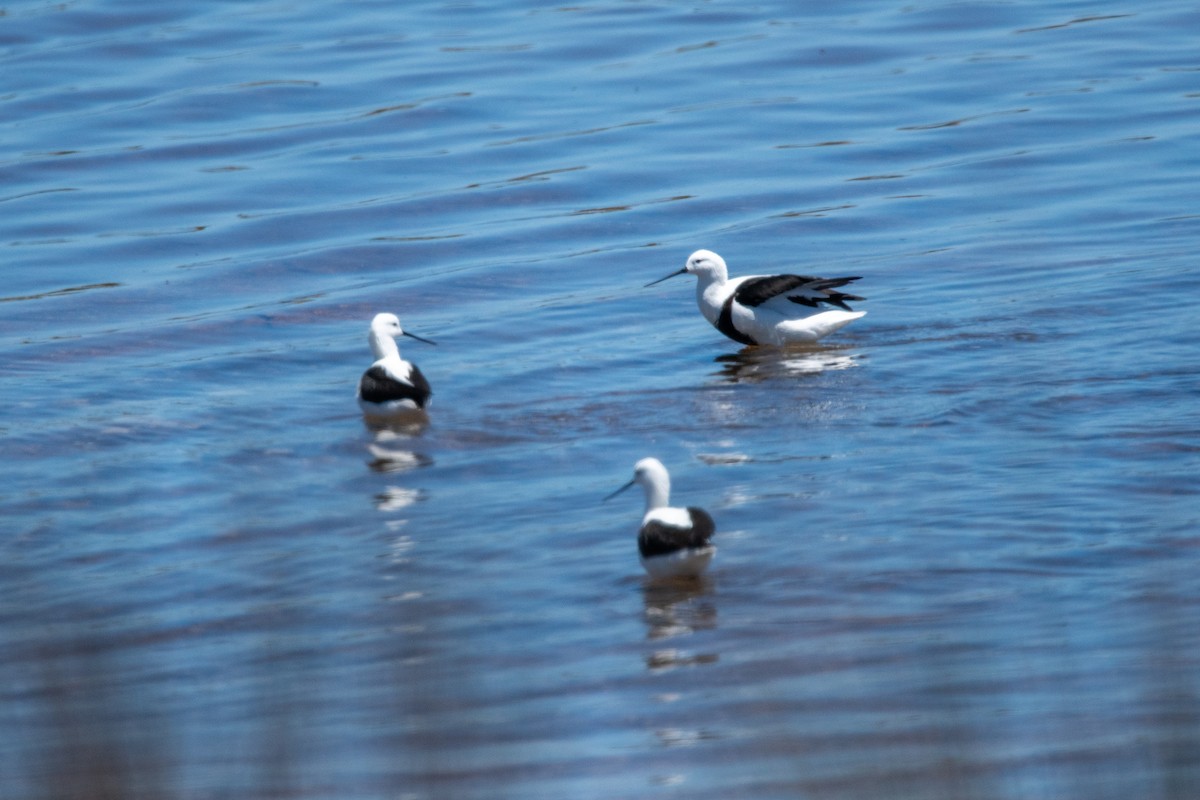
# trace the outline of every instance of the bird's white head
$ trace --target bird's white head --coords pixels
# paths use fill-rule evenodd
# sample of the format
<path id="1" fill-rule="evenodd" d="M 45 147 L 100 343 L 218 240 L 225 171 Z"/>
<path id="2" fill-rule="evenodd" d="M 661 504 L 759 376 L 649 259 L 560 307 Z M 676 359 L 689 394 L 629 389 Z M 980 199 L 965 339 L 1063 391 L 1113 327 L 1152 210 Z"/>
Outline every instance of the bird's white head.
<path id="1" fill-rule="evenodd" d="M 396 336 L 404 334 L 399 319 L 395 314 L 386 312 L 376 314 L 371 323 L 371 330 L 386 336 Z"/>
<path id="2" fill-rule="evenodd" d="M 605 500 L 614 497 L 635 484 L 640 485 L 645 491 L 647 511 L 666 506 L 669 501 L 670 483 L 669 474 L 661 462 L 657 458 L 648 457 L 638 461 L 635 465 L 633 478 L 606 498 Z"/>
<path id="3" fill-rule="evenodd" d="M 684 267 L 664 277 L 646 284 L 647 288 L 675 276 L 685 274 L 694 274 L 700 278 L 700 287 L 705 287 L 715 282 L 720 284 L 725 282 L 728 278 L 727 266 L 722 258 L 714 252 L 702 249 L 694 252 L 688 259 Z"/>
<path id="4" fill-rule="evenodd" d="M 684 268 L 686 272 L 705 278 L 717 280 L 723 282 L 728 278 L 727 266 L 722 257 L 711 251 L 702 249 L 694 252 L 689 257 Z"/>
<path id="5" fill-rule="evenodd" d="M 634 480 L 641 485 L 645 485 L 649 482 L 653 482 L 660 479 L 665 482 L 669 480 L 667 471 L 663 464 L 657 459 L 652 457 L 648 457 L 640 460 L 635 464 L 634 471 Z"/>
<path id="6" fill-rule="evenodd" d="M 648 457 L 640 460 L 635 464 L 633 481 L 642 486 L 645 492 L 647 510 L 666 506 L 669 502 L 670 484 L 669 474 L 665 467 L 657 458 Z"/>
<path id="7" fill-rule="evenodd" d="M 375 315 L 370 326 L 369 341 L 372 351 L 378 360 L 393 355 L 398 355 L 399 351 L 396 342 L 396 337 L 403 335 L 430 344 L 435 344 L 434 342 L 403 330 L 396 314 L 386 312 Z"/>
<path id="8" fill-rule="evenodd" d="M 398 347 L 394 339 L 404 333 L 398 318 L 394 313 L 377 313 L 371 323 L 369 334 L 369 341 L 373 354 L 378 360 L 391 355 L 398 355 Z"/>

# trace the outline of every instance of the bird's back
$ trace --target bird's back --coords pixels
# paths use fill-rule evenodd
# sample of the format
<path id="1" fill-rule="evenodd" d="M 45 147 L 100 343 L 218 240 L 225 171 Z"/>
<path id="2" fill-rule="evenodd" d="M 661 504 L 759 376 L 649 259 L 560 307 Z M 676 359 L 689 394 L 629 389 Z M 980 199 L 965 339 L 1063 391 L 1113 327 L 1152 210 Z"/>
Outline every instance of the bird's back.
<path id="1" fill-rule="evenodd" d="M 638 543 L 641 556 L 647 558 L 672 554 L 682 550 L 707 547 L 715 531 L 715 524 L 711 516 L 701 508 L 689 507 L 685 509 L 664 509 L 664 511 L 680 512 L 672 515 L 656 514 L 648 515 L 639 532 Z"/>
<path id="2" fill-rule="evenodd" d="M 402 403 L 408 401 L 418 408 L 424 408 L 433 392 L 427 380 L 416 366 L 403 361 L 398 364 L 390 364 L 381 360 L 366 371 L 360 380 L 359 397 L 364 402 L 378 405 Z"/>

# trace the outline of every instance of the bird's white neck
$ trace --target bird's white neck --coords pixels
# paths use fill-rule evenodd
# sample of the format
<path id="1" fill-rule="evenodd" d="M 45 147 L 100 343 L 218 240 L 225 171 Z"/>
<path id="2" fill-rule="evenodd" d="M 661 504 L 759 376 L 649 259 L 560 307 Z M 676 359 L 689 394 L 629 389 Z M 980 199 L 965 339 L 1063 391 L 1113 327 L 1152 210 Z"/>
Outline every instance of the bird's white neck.
<path id="1" fill-rule="evenodd" d="M 696 286 L 696 301 L 703 315 L 710 324 L 716 325 L 724 302 L 729 293 L 727 281 L 722 276 L 701 276 Z"/>
<path id="2" fill-rule="evenodd" d="M 390 335 L 371 330 L 369 341 L 372 352 L 377 360 L 389 358 L 399 358 L 399 348 L 394 338 Z"/>
<path id="3" fill-rule="evenodd" d="M 727 265 L 714 254 L 712 258 L 705 260 L 695 272 L 697 278 L 696 291 L 696 301 L 706 319 L 712 324 L 716 324 L 723 303 L 727 294 L 726 285 L 728 281 Z"/>
<path id="4" fill-rule="evenodd" d="M 670 484 L 669 477 L 665 475 L 650 476 L 642 483 L 645 493 L 646 503 L 645 510 L 647 514 L 656 509 L 665 507 L 669 504 Z"/>

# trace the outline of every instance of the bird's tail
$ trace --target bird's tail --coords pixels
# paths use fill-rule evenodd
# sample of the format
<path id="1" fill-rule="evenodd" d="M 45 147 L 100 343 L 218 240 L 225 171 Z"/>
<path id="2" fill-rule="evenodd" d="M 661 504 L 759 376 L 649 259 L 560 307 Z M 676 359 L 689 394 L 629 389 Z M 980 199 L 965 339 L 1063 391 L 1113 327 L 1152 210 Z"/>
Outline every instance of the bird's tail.
<path id="1" fill-rule="evenodd" d="M 862 301 L 867 298 L 858 295 L 837 291 L 837 289 L 860 279 L 861 275 L 852 277 L 827 278 L 818 278 L 805 285 L 804 289 L 811 295 L 803 300 L 791 296 L 793 301 L 817 307 L 821 302 L 848 311 L 853 311 L 846 301 Z"/>

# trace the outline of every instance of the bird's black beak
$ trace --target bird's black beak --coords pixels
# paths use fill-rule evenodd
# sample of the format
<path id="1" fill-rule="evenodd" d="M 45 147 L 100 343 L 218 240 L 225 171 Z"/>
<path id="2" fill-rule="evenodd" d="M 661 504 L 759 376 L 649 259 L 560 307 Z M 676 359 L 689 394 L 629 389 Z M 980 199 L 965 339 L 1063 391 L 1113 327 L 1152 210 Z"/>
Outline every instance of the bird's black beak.
<path id="1" fill-rule="evenodd" d="M 635 479 L 631 479 L 630 481 L 619 488 L 615 491 L 604 498 L 603 497 L 603 501 L 606 501 L 616 496 L 627 489 L 631 487 L 636 481 Z"/>
<path id="2" fill-rule="evenodd" d="M 656 284 L 664 281 L 670 278 L 681 274 L 685 274 L 687 271 L 686 267 L 679 270 L 654 281 L 645 285 L 643 288 L 647 288 Z"/>
<path id="3" fill-rule="evenodd" d="M 431 345 L 436 345 L 436 342 L 419 336 L 407 331 L 403 331 L 403 335 Z"/>

